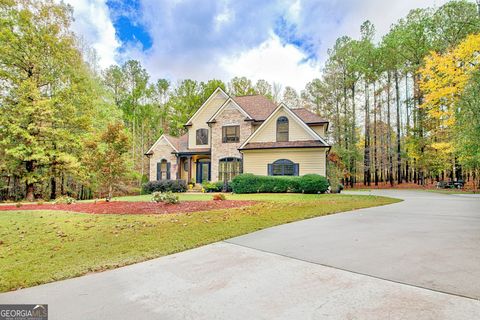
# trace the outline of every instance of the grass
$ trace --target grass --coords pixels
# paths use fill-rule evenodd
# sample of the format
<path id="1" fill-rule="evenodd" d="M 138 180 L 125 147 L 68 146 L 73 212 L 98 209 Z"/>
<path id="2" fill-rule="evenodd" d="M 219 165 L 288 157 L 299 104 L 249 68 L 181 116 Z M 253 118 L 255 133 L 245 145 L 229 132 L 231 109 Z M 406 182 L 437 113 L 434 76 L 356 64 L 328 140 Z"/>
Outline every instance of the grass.
<path id="1" fill-rule="evenodd" d="M 7 291 L 73 277 L 126 265 L 177 252 L 284 223 L 355 209 L 394 203 L 401 200 L 382 197 L 349 195 L 258 195 L 229 196 L 233 199 L 278 200 L 260 203 L 250 207 L 185 214 L 153 215 L 98 215 L 53 211 L 20 211 L 0 212 L 0 291 Z M 182 199 L 210 199 L 211 195 L 193 195 L 182 195 Z M 129 200 L 144 199 L 138 197 Z"/>

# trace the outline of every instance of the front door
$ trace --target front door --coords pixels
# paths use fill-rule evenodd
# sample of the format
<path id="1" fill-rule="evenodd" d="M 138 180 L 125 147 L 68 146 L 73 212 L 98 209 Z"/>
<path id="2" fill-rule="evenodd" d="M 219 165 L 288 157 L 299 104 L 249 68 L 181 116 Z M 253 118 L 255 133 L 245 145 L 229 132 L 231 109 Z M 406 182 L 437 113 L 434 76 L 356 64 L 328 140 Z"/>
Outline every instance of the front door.
<path id="1" fill-rule="evenodd" d="M 197 162 L 196 172 L 197 172 L 196 183 L 201 183 L 205 181 L 210 181 L 211 174 L 210 173 L 211 164 L 210 160 L 204 159 L 206 160 L 202 159 Z"/>

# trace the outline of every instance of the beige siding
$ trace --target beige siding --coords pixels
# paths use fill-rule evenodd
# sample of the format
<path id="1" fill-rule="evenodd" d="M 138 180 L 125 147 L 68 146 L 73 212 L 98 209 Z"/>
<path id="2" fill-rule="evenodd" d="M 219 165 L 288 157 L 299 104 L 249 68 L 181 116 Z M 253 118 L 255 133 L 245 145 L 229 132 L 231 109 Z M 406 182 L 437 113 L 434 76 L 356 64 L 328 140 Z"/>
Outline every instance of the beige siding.
<path id="1" fill-rule="evenodd" d="M 268 164 L 280 159 L 286 159 L 299 164 L 299 174 L 301 175 L 313 173 L 326 176 L 326 148 L 298 149 L 293 148 L 291 149 L 279 149 L 251 150 L 245 150 L 243 153 L 243 158 L 244 172 L 259 175 L 268 175 Z"/>
<path id="2" fill-rule="evenodd" d="M 212 98 L 204 107 L 192 120 L 192 125 L 188 129 L 188 142 L 189 148 L 195 149 L 196 148 L 206 148 L 210 147 L 211 132 L 207 122 L 227 99 L 220 93 L 218 93 L 217 96 Z M 208 145 L 196 145 L 196 129 L 205 129 L 209 130 Z"/>
<path id="3" fill-rule="evenodd" d="M 269 122 L 265 124 L 262 128 L 258 129 L 258 133 L 250 142 L 276 142 L 276 125 L 278 117 L 284 116 L 289 119 L 289 141 L 308 140 L 315 139 L 305 130 L 306 129 L 302 126 L 288 114 L 283 110 L 280 109 Z"/>
<path id="4" fill-rule="evenodd" d="M 314 126 L 310 126 L 320 137 L 325 138 L 325 125 L 316 125 Z"/>
<path id="5" fill-rule="evenodd" d="M 149 180 L 151 181 L 155 181 L 157 177 L 157 163 L 164 159 L 171 163 L 171 179 L 176 179 L 177 168 L 176 157 L 172 152 L 175 150 L 170 146 L 164 137 L 156 146 L 153 151 L 153 155 L 150 157 Z M 166 180 L 166 177 L 162 178 Z"/>

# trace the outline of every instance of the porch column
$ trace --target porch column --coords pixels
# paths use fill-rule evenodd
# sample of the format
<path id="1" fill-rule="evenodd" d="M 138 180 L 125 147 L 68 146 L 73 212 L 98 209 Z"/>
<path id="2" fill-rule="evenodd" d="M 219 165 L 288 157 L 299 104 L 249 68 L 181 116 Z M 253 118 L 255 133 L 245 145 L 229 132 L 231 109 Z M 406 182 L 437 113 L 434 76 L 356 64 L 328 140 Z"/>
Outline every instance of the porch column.
<path id="1" fill-rule="evenodd" d="M 187 184 L 191 182 L 192 178 L 191 176 L 192 170 L 192 156 L 189 156 L 187 157 L 188 161 L 188 168 L 189 166 L 188 175 L 188 179 Z"/>
<path id="2" fill-rule="evenodd" d="M 177 167 L 176 178 L 177 180 L 180 179 L 181 175 L 181 167 L 180 163 L 181 165 L 181 160 L 180 156 L 177 155 L 176 160 Z"/>

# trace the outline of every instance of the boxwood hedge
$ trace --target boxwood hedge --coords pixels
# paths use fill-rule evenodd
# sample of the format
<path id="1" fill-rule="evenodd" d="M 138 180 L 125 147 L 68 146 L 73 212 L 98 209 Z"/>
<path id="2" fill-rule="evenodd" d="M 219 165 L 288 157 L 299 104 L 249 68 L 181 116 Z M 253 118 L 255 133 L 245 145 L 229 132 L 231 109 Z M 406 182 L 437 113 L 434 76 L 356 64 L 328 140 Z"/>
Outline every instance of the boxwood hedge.
<path id="1" fill-rule="evenodd" d="M 157 181 L 151 181 L 143 184 L 142 189 L 142 194 L 150 194 L 154 192 L 186 192 L 187 188 L 187 184 L 185 180 L 159 180 Z"/>
<path id="2" fill-rule="evenodd" d="M 231 183 L 232 189 L 234 193 L 284 193 L 288 192 L 297 193 L 310 193 L 314 194 L 319 193 L 325 193 L 329 187 L 329 183 L 325 177 L 315 174 L 309 174 L 302 176 L 259 176 L 251 174 L 241 174 L 234 178 Z"/>

